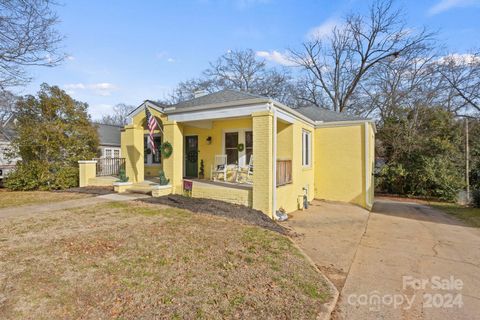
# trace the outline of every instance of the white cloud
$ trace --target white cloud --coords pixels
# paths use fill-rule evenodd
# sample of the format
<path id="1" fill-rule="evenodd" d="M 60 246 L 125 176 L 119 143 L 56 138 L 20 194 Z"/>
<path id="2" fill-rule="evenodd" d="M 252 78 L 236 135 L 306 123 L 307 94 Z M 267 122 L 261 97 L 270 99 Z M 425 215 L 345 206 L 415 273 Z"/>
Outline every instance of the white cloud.
<path id="1" fill-rule="evenodd" d="M 108 96 L 112 94 L 110 93 L 118 88 L 114 85 L 114 84 L 106 82 L 101 82 L 103 83 L 96 83 L 88 84 L 80 83 L 68 84 L 64 85 L 64 87 L 69 94 L 75 94 L 76 91 L 81 90 L 89 90 L 98 95 L 103 96 Z"/>
<path id="2" fill-rule="evenodd" d="M 168 57 L 167 62 L 171 63 L 175 62 L 175 59 L 171 58 L 169 58 Z"/>
<path id="3" fill-rule="evenodd" d="M 316 39 L 318 40 L 326 38 L 331 35 L 332 32 L 335 27 L 339 27 L 342 24 L 340 20 L 336 18 L 330 18 L 326 20 L 320 25 L 311 29 L 307 34 L 307 38 L 312 39 Z"/>
<path id="4" fill-rule="evenodd" d="M 430 16 L 438 14 L 449 10 L 455 8 L 462 7 L 466 7 L 476 5 L 480 5 L 480 0 L 440 0 L 440 1 L 436 3 L 436 4 L 429 8 L 428 13 Z"/>
<path id="5" fill-rule="evenodd" d="M 480 63 L 480 56 L 467 53 L 462 54 L 456 53 L 455 53 L 445 56 L 444 56 L 438 59 L 438 63 L 443 64 L 447 64 L 452 62 L 456 65 L 466 65 L 474 63 Z"/>
<path id="6" fill-rule="evenodd" d="M 66 58 L 66 60 L 71 61 L 75 60 L 75 57 L 71 55 L 67 55 Z"/>
<path id="7" fill-rule="evenodd" d="M 266 60 L 274 62 L 281 65 L 288 66 L 294 66 L 296 65 L 294 61 L 293 61 L 289 58 L 288 54 L 279 52 L 279 51 L 274 50 L 272 51 L 256 51 L 256 56 L 266 59 Z"/>

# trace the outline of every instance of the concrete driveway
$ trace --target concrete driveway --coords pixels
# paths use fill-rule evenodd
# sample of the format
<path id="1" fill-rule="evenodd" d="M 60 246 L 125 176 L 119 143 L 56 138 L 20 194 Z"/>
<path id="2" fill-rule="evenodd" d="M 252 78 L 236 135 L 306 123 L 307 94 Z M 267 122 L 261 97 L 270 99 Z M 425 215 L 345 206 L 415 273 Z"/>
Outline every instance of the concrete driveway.
<path id="1" fill-rule="evenodd" d="M 421 204 L 383 199 L 377 199 L 371 213 L 352 205 L 315 201 L 308 210 L 295 212 L 287 224 L 301 235 L 295 239 L 298 243 L 340 290 L 340 298 L 333 316 L 336 319 L 480 319 L 480 230 L 467 227 L 442 212 Z"/>

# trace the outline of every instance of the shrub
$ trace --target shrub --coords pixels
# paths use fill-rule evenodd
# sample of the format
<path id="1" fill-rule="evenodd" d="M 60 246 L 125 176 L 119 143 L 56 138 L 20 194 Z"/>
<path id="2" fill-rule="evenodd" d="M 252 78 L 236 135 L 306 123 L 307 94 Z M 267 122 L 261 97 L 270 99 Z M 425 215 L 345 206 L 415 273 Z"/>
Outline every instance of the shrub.
<path id="1" fill-rule="evenodd" d="M 63 167 L 56 167 L 52 166 L 47 163 L 39 161 L 29 161 L 28 163 L 18 162 L 15 170 L 9 174 L 5 182 L 5 186 L 10 189 L 19 191 L 42 190 L 55 190 L 68 188 L 78 186 L 78 168 L 65 166 Z"/>

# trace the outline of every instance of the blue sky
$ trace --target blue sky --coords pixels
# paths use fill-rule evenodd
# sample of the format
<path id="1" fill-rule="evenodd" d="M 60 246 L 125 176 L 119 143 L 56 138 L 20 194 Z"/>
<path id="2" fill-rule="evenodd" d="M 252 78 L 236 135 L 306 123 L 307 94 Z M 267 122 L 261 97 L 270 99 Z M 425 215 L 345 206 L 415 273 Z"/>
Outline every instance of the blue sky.
<path id="1" fill-rule="evenodd" d="M 369 2 L 360 0 L 332 1 L 257 0 L 130 1 L 83 1 L 66 1 L 57 9 L 61 22 L 57 29 L 65 35 L 64 49 L 69 56 L 60 67 L 30 69 L 35 80 L 26 87 L 16 91 L 20 94 L 35 93 L 42 82 L 62 87 L 76 99 L 89 103 L 91 116 L 96 119 L 110 112 L 113 105 L 120 102 L 137 105 L 146 99 L 162 98 L 172 90 L 178 82 L 198 75 L 207 67 L 209 62 L 231 49 L 251 48 L 273 65 L 282 63 L 282 54 L 289 48 L 296 48 L 313 32 L 326 32 L 349 12 L 365 12 Z M 432 30 L 439 30 L 438 42 L 445 46 L 445 52 L 462 53 L 480 46 L 480 0 L 418 0 L 414 1 L 397 1 L 397 5 L 405 9 L 407 22 L 412 28 L 425 26 Z"/>

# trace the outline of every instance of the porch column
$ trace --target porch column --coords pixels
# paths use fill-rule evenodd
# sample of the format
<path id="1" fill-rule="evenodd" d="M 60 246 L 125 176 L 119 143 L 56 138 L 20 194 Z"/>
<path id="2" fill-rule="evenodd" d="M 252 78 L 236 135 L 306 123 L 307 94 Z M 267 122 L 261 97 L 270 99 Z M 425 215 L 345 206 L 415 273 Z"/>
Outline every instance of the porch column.
<path id="1" fill-rule="evenodd" d="M 131 124 L 124 127 L 126 128 L 121 132 L 121 148 L 122 156 L 126 158 L 125 166 L 126 176 L 129 177 L 129 182 L 137 183 L 144 181 L 144 157 L 143 134 L 143 127 L 139 127 Z"/>
<path id="2" fill-rule="evenodd" d="M 179 124 L 175 121 L 163 121 L 164 142 L 170 142 L 173 148 L 173 151 L 171 155 L 168 159 L 162 159 L 164 172 L 167 179 L 170 179 L 170 183 L 172 186 L 172 193 L 177 194 L 181 194 L 183 191 L 183 154 L 184 150 L 183 145 L 183 134 L 182 129 Z"/>
<path id="3" fill-rule="evenodd" d="M 268 111 L 260 111 L 252 114 L 253 130 L 253 163 L 254 167 L 253 180 L 253 208 L 261 211 L 273 219 L 272 199 L 273 195 L 272 189 L 273 185 L 273 113 Z"/>

